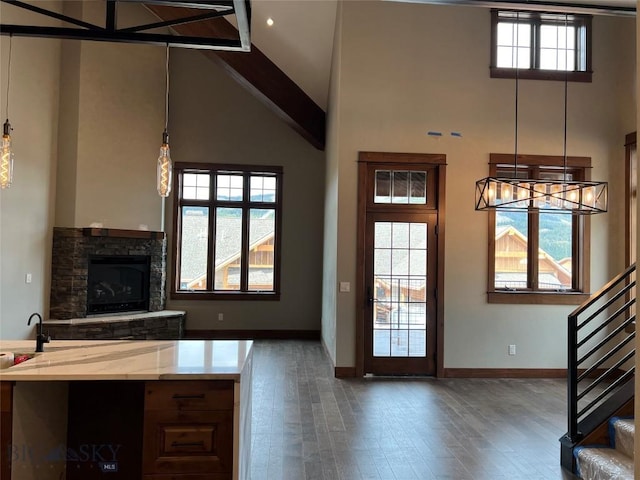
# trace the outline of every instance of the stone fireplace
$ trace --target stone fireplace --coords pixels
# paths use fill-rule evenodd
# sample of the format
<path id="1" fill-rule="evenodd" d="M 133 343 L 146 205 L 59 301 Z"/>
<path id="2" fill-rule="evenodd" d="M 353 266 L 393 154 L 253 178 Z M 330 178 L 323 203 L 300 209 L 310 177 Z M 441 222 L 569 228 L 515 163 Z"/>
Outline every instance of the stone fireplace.
<path id="1" fill-rule="evenodd" d="M 164 232 L 94 228 L 69 228 L 55 227 L 53 234 L 52 273 L 49 318 L 61 320 L 83 318 L 95 313 L 122 313 L 130 311 L 146 311 L 155 312 L 163 310 L 165 306 L 166 264 L 166 241 Z M 104 278 L 97 279 L 95 271 L 101 272 Z M 90 273 L 90 264 L 98 264 L 93 269 L 94 273 Z M 144 264 L 148 265 L 146 274 L 142 274 Z"/>

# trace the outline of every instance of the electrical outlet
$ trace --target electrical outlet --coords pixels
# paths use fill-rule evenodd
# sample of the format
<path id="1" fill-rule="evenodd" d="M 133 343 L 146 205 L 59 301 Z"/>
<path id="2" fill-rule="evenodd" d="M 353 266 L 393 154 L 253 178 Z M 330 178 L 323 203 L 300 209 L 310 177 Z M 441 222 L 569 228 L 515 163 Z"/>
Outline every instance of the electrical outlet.
<path id="1" fill-rule="evenodd" d="M 516 355 L 516 345 L 514 344 L 512 344 L 508 346 L 508 353 L 511 357 L 512 356 Z"/>
<path id="2" fill-rule="evenodd" d="M 223 321 L 224 319 L 224 314 L 222 313 L 218 313 L 218 321 Z"/>
<path id="3" fill-rule="evenodd" d="M 26 273 L 25 278 L 25 283 L 29 284 L 32 283 L 32 274 L 30 273 Z"/>

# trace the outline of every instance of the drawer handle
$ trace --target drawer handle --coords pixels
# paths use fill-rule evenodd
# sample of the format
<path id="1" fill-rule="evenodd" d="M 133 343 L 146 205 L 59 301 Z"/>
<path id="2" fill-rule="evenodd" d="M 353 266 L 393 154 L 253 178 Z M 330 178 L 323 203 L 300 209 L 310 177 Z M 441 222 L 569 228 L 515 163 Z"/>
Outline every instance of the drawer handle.
<path id="1" fill-rule="evenodd" d="M 204 441 L 192 442 L 178 442 L 174 441 L 171 445 L 173 447 L 203 447 L 204 449 Z"/>
<path id="2" fill-rule="evenodd" d="M 178 394 L 174 394 L 172 398 L 176 400 L 197 399 L 202 399 L 206 398 L 204 393 L 201 394 L 185 395 Z"/>

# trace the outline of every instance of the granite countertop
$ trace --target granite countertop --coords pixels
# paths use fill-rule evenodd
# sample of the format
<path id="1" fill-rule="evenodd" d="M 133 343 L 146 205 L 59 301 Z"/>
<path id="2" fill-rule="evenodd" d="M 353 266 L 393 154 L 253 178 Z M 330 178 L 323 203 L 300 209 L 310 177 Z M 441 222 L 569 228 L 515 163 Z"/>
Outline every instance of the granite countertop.
<path id="1" fill-rule="evenodd" d="M 223 379 L 239 381 L 241 372 L 251 353 L 252 340 L 223 340 L 129 341 L 109 340 L 91 341 L 79 340 L 54 340 L 44 346 L 44 352 L 35 354 L 34 358 L 6 369 L 0 369 L 0 381 L 101 380 L 190 380 L 201 379 L 208 380 Z M 33 353 L 35 348 L 35 340 L 5 341 L 0 339 L 0 352 Z"/>

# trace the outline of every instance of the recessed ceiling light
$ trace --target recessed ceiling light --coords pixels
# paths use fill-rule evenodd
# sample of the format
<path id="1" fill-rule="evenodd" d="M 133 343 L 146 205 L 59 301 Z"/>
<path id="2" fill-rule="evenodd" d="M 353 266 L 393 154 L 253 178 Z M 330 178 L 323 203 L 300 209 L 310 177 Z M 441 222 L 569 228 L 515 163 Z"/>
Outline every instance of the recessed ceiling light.
<path id="1" fill-rule="evenodd" d="M 269 26 L 273 26 L 274 22 L 274 21 L 270 16 L 266 21 L 267 25 Z"/>

